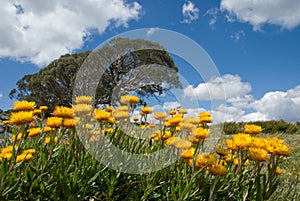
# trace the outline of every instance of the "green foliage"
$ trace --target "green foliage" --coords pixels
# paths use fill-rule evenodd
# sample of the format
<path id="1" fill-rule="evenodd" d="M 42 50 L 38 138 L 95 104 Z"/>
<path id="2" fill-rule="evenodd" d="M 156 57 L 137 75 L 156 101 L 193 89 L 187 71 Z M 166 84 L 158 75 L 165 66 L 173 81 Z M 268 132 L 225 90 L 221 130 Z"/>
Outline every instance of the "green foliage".
<path id="1" fill-rule="evenodd" d="M 269 120 L 271 121 L 263 121 L 247 122 L 248 125 L 249 124 L 254 124 L 262 127 L 264 133 L 274 134 L 279 133 L 293 134 L 298 133 L 300 132 L 300 126 L 299 122 L 294 123 L 290 123 L 286 122 L 283 120 L 277 120 L 279 121 L 273 120 Z M 236 133 L 240 133 L 243 132 L 243 127 L 246 123 L 244 122 L 226 122 L 223 124 L 223 130 L 224 134 L 229 135 Z"/>
<path id="2" fill-rule="evenodd" d="M 75 78 L 77 71 L 88 55 L 89 55 L 90 51 L 89 51 L 78 54 L 68 55 L 62 56 L 58 59 L 49 64 L 46 68 L 41 69 L 38 73 L 30 75 L 26 75 L 21 79 L 17 83 L 17 89 L 12 89 L 10 93 L 10 98 L 15 98 L 19 100 L 25 99 L 31 101 L 35 101 L 37 105 L 47 105 L 52 111 L 55 105 L 61 105 L 70 106 L 72 101 L 71 99 L 72 95 Z"/>
<path id="3" fill-rule="evenodd" d="M 233 134 L 240 133 L 244 130 L 243 129 L 242 123 L 232 122 L 224 122 L 226 123 L 222 124 L 223 126 L 223 130 L 224 134 L 229 135 Z"/>
<path id="4" fill-rule="evenodd" d="M 29 139 L 24 136 L 21 141 L 14 143 L 22 150 L 35 147 L 36 151 L 33 159 L 27 162 L 17 162 L 13 160 L 9 163 L 4 157 L 0 166 L 0 200 L 204 200 L 236 201 L 243 200 L 269 200 L 282 184 L 275 172 L 278 163 L 283 159 L 279 155 L 271 159 L 274 164 L 272 168 L 268 168 L 268 164 L 251 161 L 248 167 L 243 166 L 247 159 L 246 151 L 241 149 L 234 153 L 240 157 L 241 161 L 238 165 L 231 161 L 226 164 L 227 171 L 224 176 L 213 176 L 204 168 L 194 171 L 183 157 L 167 168 L 152 173 L 140 174 L 129 174 L 115 171 L 99 163 L 87 150 L 91 151 L 100 145 L 90 141 L 90 147 L 84 147 L 79 138 L 75 129 L 67 129 L 62 127 L 50 133 L 42 133 L 34 138 Z M 154 143 L 149 139 L 138 141 L 131 137 L 127 136 L 120 129 L 116 128 L 105 134 L 112 143 L 118 145 L 120 149 L 132 153 L 149 153 L 161 149 L 162 143 Z M 16 134 L 25 131 L 29 125 L 16 128 Z M 51 136 L 50 144 L 44 144 L 43 141 L 46 136 Z M 6 139 L 0 147 L 11 144 L 10 139 Z M 81 133 L 82 140 L 91 134 L 87 133 Z M 297 198 L 297 190 L 292 189 L 292 196 Z M 299 183 L 298 178 L 291 183 L 296 187 Z M 58 136 L 58 143 L 54 142 L 54 136 Z M 99 134 L 100 142 L 103 135 Z"/>
<path id="5" fill-rule="evenodd" d="M 230 200 L 234 201 L 247 200 L 251 201 L 276 200 L 296 200 L 300 199 L 299 182 L 300 171 L 298 167 L 299 149 L 295 149 L 290 154 L 290 149 L 284 142 L 277 138 L 265 138 L 266 142 L 261 144 L 263 148 L 256 147 L 253 136 L 245 134 L 239 134 L 234 137 L 224 136 L 215 147 L 216 153 L 203 153 L 204 146 L 207 140 L 200 138 L 192 143 L 186 140 L 186 136 L 190 131 L 184 130 L 176 131 L 177 124 L 168 126 L 161 122 L 150 126 L 150 124 L 136 125 L 132 124 L 128 116 L 110 122 L 106 118 L 105 111 L 88 109 L 84 113 L 82 109 L 73 112 L 79 115 L 73 118 L 78 121 L 76 128 L 64 124 L 70 111 L 66 108 L 62 108 L 52 114 L 63 117 L 60 128 L 50 129 L 45 129 L 49 119 L 45 122 L 44 113 L 36 113 L 34 119 L 31 123 L 21 124 L 17 126 L 13 125 L 12 134 L 22 134 L 21 138 L 7 138 L 1 142 L 0 163 L 0 200 L 196 200 L 211 201 L 215 200 L 226 201 Z M 138 174 L 135 167 L 135 174 L 130 174 L 108 168 L 110 164 L 115 164 L 119 167 L 129 169 L 132 164 L 128 165 L 125 157 L 121 154 L 115 154 L 112 144 L 125 153 L 132 153 L 141 157 L 163 149 L 167 146 L 178 154 L 178 160 L 167 167 L 150 173 Z M 33 148 L 36 152 L 27 160 L 18 158 L 24 151 Z M 296 147 L 300 139 L 296 134 L 286 141 Z M 37 128 L 41 131 L 38 135 L 29 137 L 30 133 L 29 128 Z M 132 162 L 141 170 L 146 167 L 136 159 Z M 208 128 L 209 124 L 204 122 L 197 124 L 196 128 Z M 164 157 L 168 160 L 172 159 L 173 155 L 159 154 L 158 158 Z M 11 154 L 7 155 L 7 144 L 17 148 L 10 150 Z M 195 150 L 188 157 L 182 154 L 190 149 Z M 143 135 L 144 131 L 149 131 L 149 137 L 137 138 Z M 168 130 L 171 136 L 167 140 L 163 137 Z M 157 165 L 155 155 L 151 161 L 151 165 Z M 108 159 L 106 163 L 100 163 L 98 159 Z M 136 108 L 132 105 L 129 111 L 133 112 Z M 140 114 L 146 120 L 147 114 Z M 115 110 L 110 118 L 119 111 Z M 96 111 L 99 115 L 90 115 Z M 261 138 L 267 134 L 259 134 Z M 12 125 L 12 120 L 7 122 Z M 122 158 L 124 163 L 119 163 Z M 294 159 L 291 162 L 289 156 Z M 24 115 L 20 115 L 21 120 Z"/>

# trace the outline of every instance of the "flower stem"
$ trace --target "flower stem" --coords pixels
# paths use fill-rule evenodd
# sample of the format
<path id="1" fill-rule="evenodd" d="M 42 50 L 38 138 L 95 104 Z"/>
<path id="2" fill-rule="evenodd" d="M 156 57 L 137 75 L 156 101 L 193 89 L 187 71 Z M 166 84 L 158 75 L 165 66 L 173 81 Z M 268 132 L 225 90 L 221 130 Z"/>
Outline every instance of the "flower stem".
<path id="1" fill-rule="evenodd" d="M 215 177 L 213 185 L 211 191 L 210 189 L 210 193 L 208 201 L 210 201 L 214 200 L 214 193 L 216 185 L 219 179 L 218 175 L 217 177 Z"/>

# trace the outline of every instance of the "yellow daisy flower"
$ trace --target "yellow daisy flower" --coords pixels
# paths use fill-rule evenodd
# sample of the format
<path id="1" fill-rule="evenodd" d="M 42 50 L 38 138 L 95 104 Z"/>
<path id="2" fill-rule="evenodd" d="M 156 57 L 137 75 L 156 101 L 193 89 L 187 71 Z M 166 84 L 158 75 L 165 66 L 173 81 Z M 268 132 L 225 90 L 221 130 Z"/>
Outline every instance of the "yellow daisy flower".
<path id="1" fill-rule="evenodd" d="M 48 117 L 46 121 L 46 126 L 53 128 L 58 128 L 62 126 L 62 121 L 64 120 L 60 117 Z"/>
<path id="2" fill-rule="evenodd" d="M 154 114 L 154 118 L 157 120 L 162 121 L 166 120 L 167 115 L 166 114 L 165 112 L 155 112 Z"/>
<path id="3" fill-rule="evenodd" d="M 51 138 L 50 137 L 46 137 L 44 141 L 44 144 L 47 144 L 45 145 L 50 144 L 51 140 Z M 53 139 L 54 143 L 57 143 L 58 141 L 58 137 L 54 137 Z"/>
<path id="4" fill-rule="evenodd" d="M 223 176 L 225 175 L 227 170 L 226 167 L 220 164 L 215 164 L 213 165 L 210 167 L 209 168 L 210 175 L 211 174 L 215 176 Z"/>
<path id="5" fill-rule="evenodd" d="M 16 161 L 17 163 L 23 161 L 27 162 L 32 159 L 33 155 L 31 153 L 25 154 L 23 153 L 21 154 L 16 157 Z"/>
<path id="6" fill-rule="evenodd" d="M 89 104 L 89 106 L 92 102 L 92 97 L 90 96 L 77 96 L 75 99 L 75 103 L 78 104 Z"/>
<path id="7" fill-rule="evenodd" d="M 28 137 L 34 137 L 41 134 L 42 131 L 41 128 L 31 128 L 27 130 L 28 132 Z"/>
<path id="8" fill-rule="evenodd" d="M 12 109 L 18 111 L 33 111 L 35 108 L 35 102 L 24 100 L 20 101 L 14 102 L 13 107 Z"/>
<path id="9" fill-rule="evenodd" d="M 57 117 L 68 118 L 73 118 L 73 112 L 72 108 L 61 106 L 56 106 L 53 112 L 53 115 Z"/>
<path id="10" fill-rule="evenodd" d="M 250 134 L 258 134 L 262 132 L 262 130 L 261 126 L 260 126 L 253 124 L 246 124 L 244 127 L 244 132 Z"/>
<path id="11" fill-rule="evenodd" d="M 125 105 L 132 104 L 137 104 L 139 102 L 139 98 L 137 96 L 129 95 L 123 95 L 125 96 L 121 96 L 120 99 L 120 103 Z"/>
<path id="12" fill-rule="evenodd" d="M 29 123 L 33 121 L 34 120 L 33 111 L 18 111 L 20 112 L 15 112 L 11 113 L 10 118 L 8 121 L 4 121 L 4 123 L 7 123 L 12 125 L 16 124 L 14 125 L 19 125 Z"/>
<path id="13" fill-rule="evenodd" d="M 212 122 L 212 118 L 210 114 L 210 112 L 200 112 L 199 115 L 199 119 L 200 123 L 208 123 Z"/>
<path id="14" fill-rule="evenodd" d="M 269 153 L 265 150 L 260 148 L 250 147 L 248 151 L 249 156 L 248 154 L 250 160 L 261 162 L 267 161 L 270 157 L 268 154 Z"/>
<path id="15" fill-rule="evenodd" d="M 152 108 L 148 106 L 144 106 L 141 108 L 141 112 L 144 114 L 151 114 L 152 112 Z"/>
<path id="16" fill-rule="evenodd" d="M 63 119 L 63 126 L 67 128 L 74 128 L 75 126 L 75 120 L 72 118 L 65 118 L 67 119 Z"/>

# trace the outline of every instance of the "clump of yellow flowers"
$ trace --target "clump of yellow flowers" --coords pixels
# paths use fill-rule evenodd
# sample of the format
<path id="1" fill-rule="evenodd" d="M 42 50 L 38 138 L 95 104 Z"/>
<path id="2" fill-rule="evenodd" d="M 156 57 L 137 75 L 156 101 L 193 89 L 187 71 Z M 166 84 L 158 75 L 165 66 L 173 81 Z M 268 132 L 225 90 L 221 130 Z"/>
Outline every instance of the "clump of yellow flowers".
<path id="1" fill-rule="evenodd" d="M 179 150 L 180 155 L 193 169 L 198 170 L 208 170 L 209 173 L 215 176 L 224 176 L 227 170 L 223 163 L 217 159 L 213 153 L 209 153 L 201 152 L 200 149 L 203 144 L 208 137 L 210 132 L 209 125 L 212 121 L 212 116 L 211 118 L 210 112 L 200 112 L 198 117 L 185 117 L 183 116 L 189 112 L 185 109 L 181 108 L 177 110 L 175 109 L 168 110 L 168 114 L 171 116 L 167 116 L 165 112 L 155 112 L 153 117 L 157 120 L 163 125 L 163 129 L 157 131 L 150 137 L 156 142 L 163 141 L 165 146 L 172 146 Z"/>
<path id="2" fill-rule="evenodd" d="M 15 154 L 18 153 L 20 151 L 18 147 L 19 146 L 8 145 L 10 146 L 8 146 L 1 148 L 0 157 L 0 164 L 5 158 L 9 163 L 13 158 L 13 151 Z M 34 149 L 25 149 L 27 150 L 23 150 L 20 154 L 16 155 L 15 159 L 16 163 L 18 163 L 22 161 L 24 161 L 26 162 L 32 159 L 34 154 L 36 153 L 36 150 Z"/>
<path id="3" fill-rule="evenodd" d="M 36 103 L 31 101 L 19 101 L 14 103 L 12 112 L 9 120 L 3 122 L 5 123 L 24 128 L 24 130 L 19 129 L 17 133 L 13 134 L 11 140 L 12 143 L 21 143 L 22 139 L 28 140 L 40 137 L 46 146 L 52 143 L 56 144 L 60 141 L 60 137 L 56 135 L 56 131 L 62 128 L 73 130 L 78 123 L 82 123 L 85 118 L 89 119 L 79 127 L 88 130 L 87 140 L 91 143 L 98 142 L 100 134 L 105 134 L 113 132 L 119 123 L 133 123 L 139 125 L 141 129 L 152 127 L 158 128 L 155 132 L 150 135 L 149 139 L 164 146 L 172 146 L 177 149 L 181 157 L 194 171 L 199 170 L 204 170 L 215 176 L 222 176 L 226 175 L 230 163 L 240 166 L 247 167 L 252 163 L 268 163 L 269 166 L 277 162 L 280 157 L 285 157 L 290 155 L 290 147 L 285 144 L 284 141 L 274 137 L 263 138 L 258 136 L 263 130 L 260 126 L 252 124 L 245 124 L 243 133 L 234 134 L 216 146 L 215 153 L 207 153 L 202 151 L 201 148 L 210 135 L 210 124 L 213 119 L 209 111 L 200 112 L 197 117 L 184 117 L 189 111 L 183 108 L 166 111 L 153 112 L 152 108 L 148 106 L 142 106 L 139 111 L 140 116 L 132 116 L 137 107 L 136 106 L 140 101 L 139 97 L 132 95 L 125 95 L 120 97 L 119 101 L 120 105 L 115 107 L 109 106 L 101 109 L 92 107 L 93 99 L 89 96 L 76 96 L 73 107 L 56 106 L 52 112 L 52 116 L 47 117 L 38 127 L 39 115 L 49 108 L 45 106 L 36 107 Z M 18 151 L 18 155 L 14 158 L 17 162 L 31 160 L 35 153 L 35 149 L 29 149 L 22 152 Z M 0 163 L 4 158 L 8 161 L 12 161 L 14 147 L 10 145 L 1 149 L 0 158 Z M 160 123 L 147 122 L 151 114 L 153 119 Z M 278 166 L 274 166 L 277 174 L 283 172 Z M 93 122 L 98 122 L 100 127 L 95 126 Z M 26 128 L 21 126 L 27 124 Z"/>
<path id="4" fill-rule="evenodd" d="M 290 154 L 290 147 L 285 144 L 283 140 L 281 140 L 276 137 L 269 137 L 265 138 L 253 136 L 249 134 L 239 133 L 240 134 L 236 134 L 232 135 L 231 139 L 227 139 L 225 142 L 226 146 L 226 149 L 232 151 L 230 152 L 235 152 L 241 150 L 247 152 L 250 160 L 262 162 L 263 161 L 267 161 L 270 157 L 271 155 L 284 156 L 289 156 Z M 258 134 L 256 129 L 253 133 L 254 134 Z M 257 126 L 256 125 L 257 129 L 261 130 L 262 129 Z M 248 129 L 250 127 L 244 126 Z M 253 125 L 250 126 L 253 128 Z"/>

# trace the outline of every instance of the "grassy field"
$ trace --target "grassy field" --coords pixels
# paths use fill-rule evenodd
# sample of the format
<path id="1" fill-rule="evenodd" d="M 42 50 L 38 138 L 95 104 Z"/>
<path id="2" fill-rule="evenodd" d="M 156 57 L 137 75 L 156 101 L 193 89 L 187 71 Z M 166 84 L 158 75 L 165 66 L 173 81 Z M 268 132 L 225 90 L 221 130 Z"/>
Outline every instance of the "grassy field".
<path id="1" fill-rule="evenodd" d="M 286 158 L 283 163 L 282 165 L 283 173 L 281 176 L 281 182 L 278 189 L 275 193 L 272 200 L 280 200 L 284 201 L 289 200 L 300 200 L 300 160 L 299 162 L 300 156 L 300 135 L 298 135 L 278 134 L 277 136 L 285 140 L 287 144 L 291 147 L 291 153 L 290 157 Z"/>

